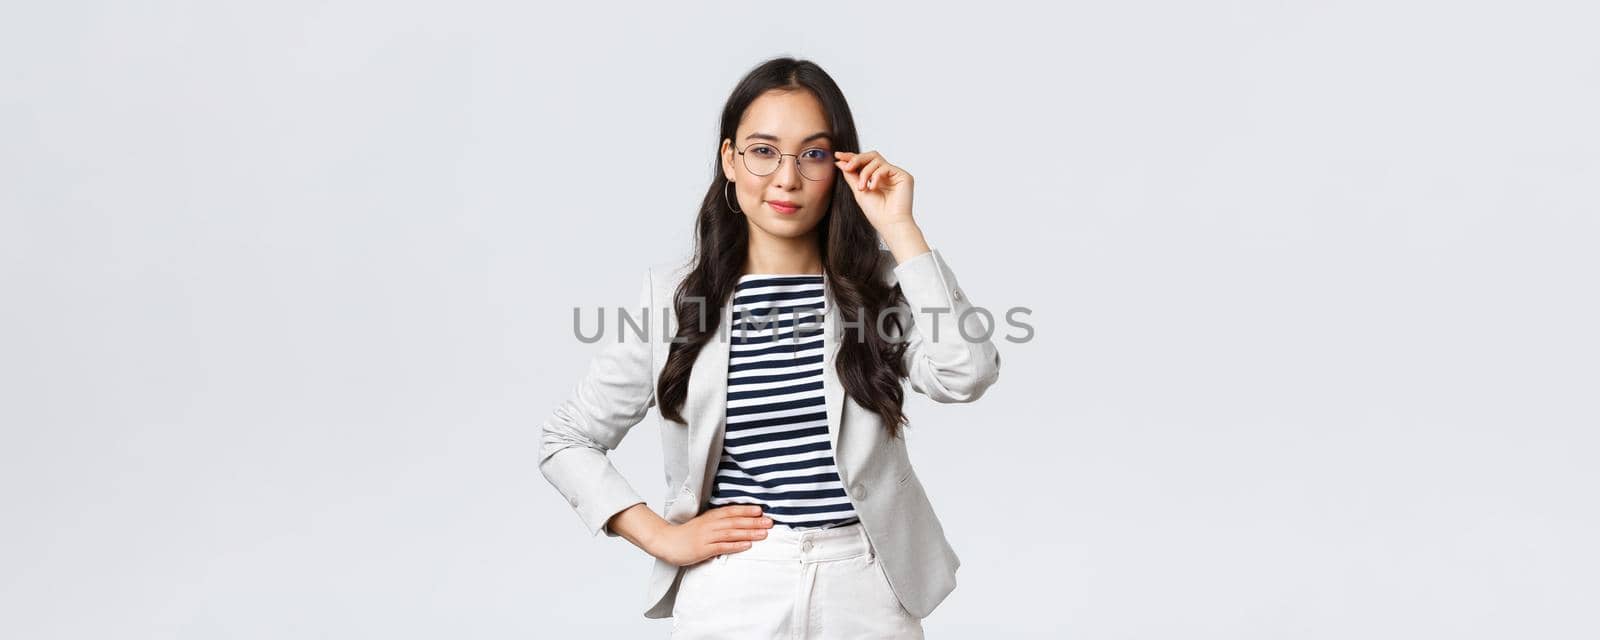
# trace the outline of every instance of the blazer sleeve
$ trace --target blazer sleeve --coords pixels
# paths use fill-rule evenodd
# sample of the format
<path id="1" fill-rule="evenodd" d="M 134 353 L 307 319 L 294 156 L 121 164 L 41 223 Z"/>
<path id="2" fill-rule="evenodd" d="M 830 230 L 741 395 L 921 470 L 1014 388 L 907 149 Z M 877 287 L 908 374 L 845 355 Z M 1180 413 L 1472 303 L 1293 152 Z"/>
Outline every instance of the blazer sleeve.
<path id="1" fill-rule="evenodd" d="M 649 317 L 663 311 L 653 308 L 651 276 L 647 271 L 637 307 L 628 311 L 635 320 L 640 320 L 639 309 L 647 310 L 643 320 L 648 337 L 641 337 L 629 326 L 615 335 L 606 334 L 601 351 L 594 357 L 570 397 L 559 405 L 543 426 L 539 464 L 540 472 L 562 494 L 594 537 L 602 532 L 611 537 L 620 536 L 605 525 L 612 515 L 644 501 L 612 464 L 607 452 L 617 447 L 628 431 L 643 419 L 655 404 L 652 355 L 648 332 L 660 320 Z"/>
<path id="2" fill-rule="evenodd" d="M 902 324 L 907 347 L 904 354 L 908 378 L 914 390 L 942 403 L 962 403 L 977 400 L 997 380 L 1001 358 L 991 338 L 996 328 L 991 314 L 986 325 L 981 313 L 971 311 L 974 307 L 939 250 L 934 249 L 899 263 L 893 270 L 908 305 Z"/>

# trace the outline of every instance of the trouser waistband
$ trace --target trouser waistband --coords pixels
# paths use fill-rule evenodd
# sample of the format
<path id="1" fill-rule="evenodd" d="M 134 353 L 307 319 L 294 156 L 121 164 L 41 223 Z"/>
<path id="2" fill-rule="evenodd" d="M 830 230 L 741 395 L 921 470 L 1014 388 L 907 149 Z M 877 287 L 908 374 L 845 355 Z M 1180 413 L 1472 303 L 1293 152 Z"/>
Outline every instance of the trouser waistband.
<path id="1" fill-rule="evenodd" d="M 851 558 L 865 554 L 872 556 L 877 555 L 860 521 L 851 524 L 821 529 L 796 529 L 780 525 L 771 527 L 766 538 L 752 541 L 751 548 L 730 554 L 718 556 L 719 560 L 730 558 L 774 560 L 797 562 L 818 562 Z"/>

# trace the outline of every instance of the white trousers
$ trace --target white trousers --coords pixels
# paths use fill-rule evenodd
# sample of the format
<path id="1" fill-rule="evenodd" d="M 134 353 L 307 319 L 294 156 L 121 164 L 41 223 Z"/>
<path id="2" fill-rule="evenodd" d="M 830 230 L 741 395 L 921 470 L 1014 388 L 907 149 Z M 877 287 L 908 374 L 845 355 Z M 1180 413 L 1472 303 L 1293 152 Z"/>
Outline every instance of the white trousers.
<path id="1" fill-rule="evenodd" d="M 730 639 L 923 639 L 921 620 L 907 612 L 894 595 L 861 524 L 824 529 L 796 529 L 774 524 L 766 538 L 753 541 L 751 549 L 717 556 L 685 568 L 673 608 L 673 640 Z"/>

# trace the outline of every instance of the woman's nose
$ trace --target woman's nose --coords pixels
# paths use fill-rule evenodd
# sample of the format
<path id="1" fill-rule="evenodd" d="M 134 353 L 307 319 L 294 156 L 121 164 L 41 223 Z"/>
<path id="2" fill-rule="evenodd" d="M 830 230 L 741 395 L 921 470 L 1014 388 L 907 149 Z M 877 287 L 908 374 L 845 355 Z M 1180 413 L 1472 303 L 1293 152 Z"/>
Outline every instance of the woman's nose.
<path id="1" fill-rule="evenodd" d="M 792 190 L 798 187 L 802 178 L 799 172 L 798 160 L 788 156 L 780 157 L 780 163 L 773 175 L 774 185 L 785 190 Z"/>

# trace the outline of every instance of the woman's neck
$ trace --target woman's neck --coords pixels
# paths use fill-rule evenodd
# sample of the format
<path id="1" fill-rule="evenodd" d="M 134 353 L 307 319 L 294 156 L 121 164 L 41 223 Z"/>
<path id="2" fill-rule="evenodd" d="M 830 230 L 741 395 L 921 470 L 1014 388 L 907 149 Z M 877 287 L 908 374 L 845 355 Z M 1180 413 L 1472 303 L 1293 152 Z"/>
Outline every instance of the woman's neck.
<path id="1" fill-rule="evenodd" d="M 745 274 L 822 275 L 824 271 L 815 233 L 793 238 L 786 238 L 751 232 L 749 238 L 747 256 L 744 266 Z"/>

